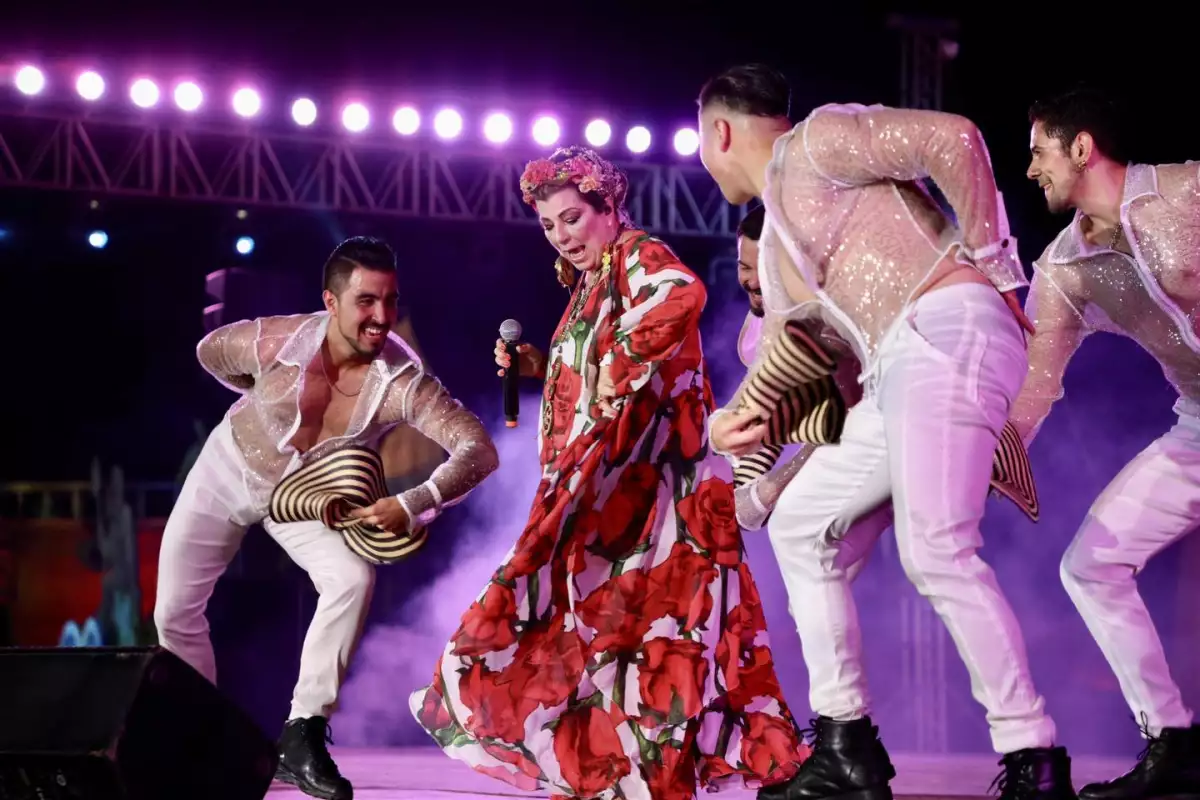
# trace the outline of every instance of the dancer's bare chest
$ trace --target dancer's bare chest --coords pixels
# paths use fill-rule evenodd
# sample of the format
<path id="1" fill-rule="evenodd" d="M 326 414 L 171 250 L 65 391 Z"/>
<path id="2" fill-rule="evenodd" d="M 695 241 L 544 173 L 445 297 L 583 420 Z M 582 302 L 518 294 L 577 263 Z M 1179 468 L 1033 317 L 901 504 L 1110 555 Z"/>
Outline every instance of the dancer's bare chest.
<path id="1" fill-rule="evenodd" d="M 303 453 L 328 439 L 345 435 L 347 431 L 358 400 L 358 394 L 346 394 L 335 389 L 322 373 L 320 363 L 308 369 L 298 403 L 300 424 L 290 443 L 299 451 Z"/>

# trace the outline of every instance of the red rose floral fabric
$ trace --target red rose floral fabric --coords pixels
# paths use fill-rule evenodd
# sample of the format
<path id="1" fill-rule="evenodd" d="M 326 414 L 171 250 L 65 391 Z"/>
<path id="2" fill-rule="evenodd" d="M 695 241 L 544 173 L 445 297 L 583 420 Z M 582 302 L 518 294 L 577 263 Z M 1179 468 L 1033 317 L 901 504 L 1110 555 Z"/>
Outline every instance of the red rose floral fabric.
<path id="1" fill-rule="evenodd" d="M 808 753 L 779 690 L 756 586 L 743 556 L 728 463 L 709 452 L 706 429 L 713 401 L 705 373 L 698 327 L 706 296 L 703 285 L 662 242 L 638 231 L 619 245 L 606 272 L 593 284 L 580 280 L 550 350 L 540 436 L 542 479 L 526 527 L 508 556 L 464 616 L 437 665 L 432 684 L 411 696 L 413 715 L 449 755 L 523 790 L 541 790 L 562 797 L 679 800 L 731 783 L 752 788 L 787 780 Z M 599 369 L 608 369 L 617 390 L 616 419 L 605 418 L 595 404 Z"/>

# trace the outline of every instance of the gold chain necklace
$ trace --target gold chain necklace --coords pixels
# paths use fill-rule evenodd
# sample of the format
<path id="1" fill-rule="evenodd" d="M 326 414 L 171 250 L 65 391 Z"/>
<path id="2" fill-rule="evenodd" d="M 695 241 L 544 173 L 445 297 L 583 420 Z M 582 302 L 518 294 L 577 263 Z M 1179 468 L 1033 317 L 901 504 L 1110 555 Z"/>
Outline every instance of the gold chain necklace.
<path id="1" fill-rule="evenodd" d="M 592 293 L 607 275 L 611 266 L 612 256 L 611 249 L 606 249 L 602 256 L 600 268 L 591 273 L 586 272 L 574 297 L 566 319 L 560 331 L 556 344 L 565 340 L 570 334 L 570 330 L 576 322 Z"/>
<path id="2" fill-rule="evenodd" d="M 1119 220 L 1114 228 L 1109 242 L 1108 249 L 1116 251 L 1122 234 L 1122 224 Z"/>
<path id="3" fill-rule="evenodd" d="M 335 380 L 331 379 L 328 371 L 328 367 L 326 364 L 324 352 L 321 352 L 321 361 L 323 374 L 328 384 L 336 391 L 340 394 L 346 397 L 355 397 L 360 394 L 365 384 L 365 376 L 363 382 L 355 393 L 348 393 L 340 389 Z"/>

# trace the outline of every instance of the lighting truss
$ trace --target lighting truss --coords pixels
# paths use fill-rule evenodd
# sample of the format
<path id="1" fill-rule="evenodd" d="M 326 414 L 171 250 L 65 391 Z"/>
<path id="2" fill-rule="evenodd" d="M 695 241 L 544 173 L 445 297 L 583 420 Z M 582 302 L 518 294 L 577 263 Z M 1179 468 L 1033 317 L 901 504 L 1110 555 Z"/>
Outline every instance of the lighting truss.
<path id="1" fill-rule="evenodd" d="M 136 120 L 120 121 L 64 114 L 16 113 L 0 109 L 0 186 L 35 188 L 192 201 L 469 222 L 530 224 L 534 214 L 521 200 L 517 186 L 525 159 L 494 151 L 467 148 L 451 144 L 396 142 L 262 132 L 249 127 L 239 130 L 213 130 L 183 122 L 167 124 Z M 727 204 L 709 175 L 700 166 L 621 162 L 630 177 L 629 205 L 632 216 L 651 233 L 724 239 L 733 238 L 744 209 Z"/>
<path id="2" fill-rule="evenodd" d="M 957 56 L 958 23 L 954 20 L 910 17 L 893 13 L 888 20 L 889 26 L 901 32 L 901 60 L 900 81 L 901 106 L 909 108 L 939 110 L 943 107 L 944 83 L 946 64 Z"/>

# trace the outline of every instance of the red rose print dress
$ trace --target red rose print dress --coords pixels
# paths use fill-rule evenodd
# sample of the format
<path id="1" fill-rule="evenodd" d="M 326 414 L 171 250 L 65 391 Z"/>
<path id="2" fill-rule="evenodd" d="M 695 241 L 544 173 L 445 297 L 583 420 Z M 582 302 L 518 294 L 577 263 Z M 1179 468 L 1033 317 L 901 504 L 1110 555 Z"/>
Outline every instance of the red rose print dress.
<path id="1" fill-rule="evenodd" d="M 742 551 L 728 464 L 709 453 L 705 426 L 713 401 L 705 374 L 698 324 L 707 297 L 703 285 L 662 242 L 638 231 L 627 235 L 597 272 L 583 275 L 551 346 L 540 439 L 543 475 L 527 525 L 509 555 L 468 610 L 438 664 L 431 685 L 411 697 L 414 716 L 449 755 L 517 787 L 570 797 L 678 800 L 695 796 L 698 782 L 711 789 L 732 782 L 752 788 L 790 778 L 807 752 L 778 686 L 758 594 Z M 616 387 L 616 419 L 605 418 L 596 405 L 597 377 L 606 366 Z"/>

